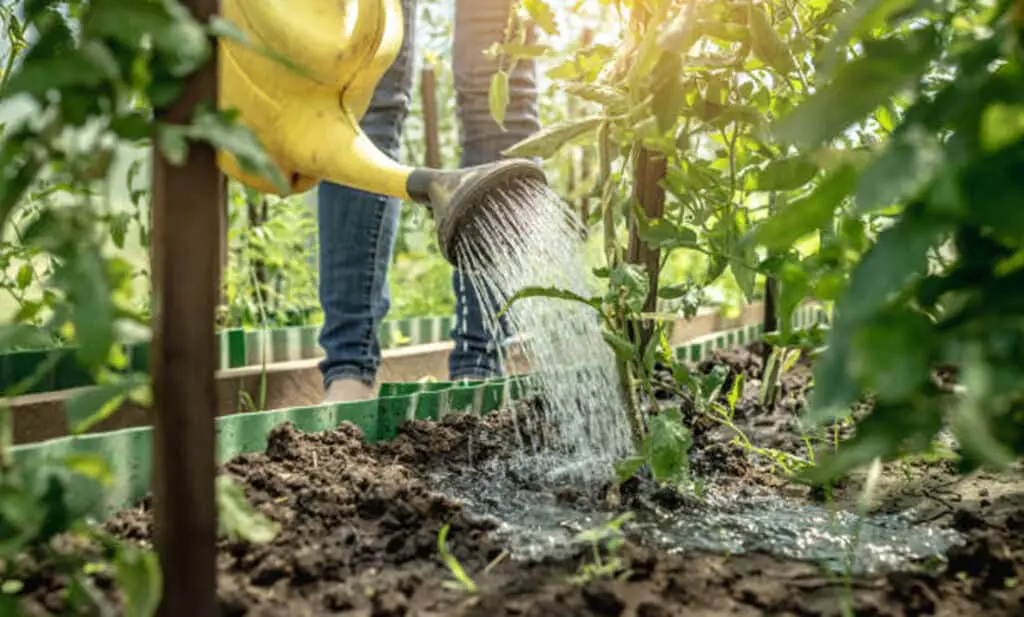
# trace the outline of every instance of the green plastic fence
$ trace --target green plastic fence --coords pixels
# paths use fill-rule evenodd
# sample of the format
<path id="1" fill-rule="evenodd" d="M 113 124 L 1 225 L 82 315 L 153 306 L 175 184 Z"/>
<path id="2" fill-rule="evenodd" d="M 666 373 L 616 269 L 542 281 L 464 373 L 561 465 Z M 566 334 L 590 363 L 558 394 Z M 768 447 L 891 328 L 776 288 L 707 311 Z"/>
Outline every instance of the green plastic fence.
<path id="1" fill-rule="evenodd" d="M 233 329 L 221 331 L 217 334 L 220 353 L 219 369 L 237 368 L 271 363 L 318 358 L 322 353 L 318 344 L 319 326 L 295 326 L 262 330 Z M 54 369 L 48 372 L 27 394 L 56 391 L 93 385 L 92 377 L 79 366 L 75 358 L 73 345 L 0 354 L 0 394 L 31 375 L 55 353 L 60 356 Z M 379 339 L 383 348 L 433 343 L 448 340 L 454 323 L 454 317 L 422 317 L 382 322 Z M 129 360 L 128 371 L 149 372 L 149 342 L 125 344 L 125 351 Z"/>
<path id="2" fill-rule="evenodd" d="M 451 413 L 489 413 L 522 396 L 527 388 L 527 377 L 512 377 L 486 382 L 423 382 L 382 384 L 379 398 L 370 401 L 294 408 L 223 416 L 216 420 L 218 456 L 223 461 L 242 453 L 265 450 L 268 432 L 283 422 L 292 421 L 300 430 L 311 432 L 330 430 L 344 421 L 355 423 L 369 442 L 394 439 L 401 422 L 412 419 L 437 420 Z M 101 487 L 84 479 L 73 484 L 71 497 L 73 504 L 101 518 L 136 502 L 149 491 L 152 455 L 152 428 L 144 427 L 80 436 L 63 437 L 38 443 L 18 446 L 13 449 L 16 463 L 29 481 L 45 482 L 44 467 L 75 455 L 90 454 L 103 456 L 114 474 L 109 487 Z M 716 350 L 741 346 L 758 339 L 763 333 L 763 326 L 753 325 L 704 336 L 676 349 L 676 357 L 694 362 L 705 359 Z M 823 320 L 824 314 L 815 308 L 800 309 L 794 320 L 795 327 L 805 328 Z"/>

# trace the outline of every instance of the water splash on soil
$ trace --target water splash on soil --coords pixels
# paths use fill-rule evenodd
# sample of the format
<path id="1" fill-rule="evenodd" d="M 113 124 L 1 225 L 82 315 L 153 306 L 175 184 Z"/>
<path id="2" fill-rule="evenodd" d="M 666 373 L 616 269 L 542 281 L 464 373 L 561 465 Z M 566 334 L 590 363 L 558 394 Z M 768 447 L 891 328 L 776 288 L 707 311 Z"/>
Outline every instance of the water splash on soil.
<path id="1" fill-rule="evenodd" d="M 487 326 L 497 340 L 509 330 L 517 334 L 530 372 L 530 390 L 544 401 L 543 431 L 521 431 L 521 435 L 539 435 L 540 439 L 523 438 L 524 456 L 548 451 L 562 455 L 545 460 L 559 462 L 549 470 L 554 474 L 571 473 L 585 482 L 609 475 L 612 463 L 629 454 L 631 446 L 613 353 L 604 341 L 597 315 L 591 307 L 567 300 L 536 297 L 519 300 L 507 314 L 508 327 L 487 311 Z M 467 229 L 459 237 L 455 249 L 458 265 L 472 280 L 485 306 L 504 306 L 513 295 L 525 287 L 547 287 L 566 290 L 583 297 L 592 297 L 598 288 L 582 257 L 584 232 L 579 223 L 549 188 L 533 181 L 518 180 L 487 197 Z"/>
<path id="2" fill-rule="evenodd" d="M 879 574 L 908 568 L 912 562 L 940 555 L 961 542 L 963 537 L 954 530 L 915 524 L 910 514 L 860 516 L 848 511 L 831 512 L 827 508 L 790 501 L 766 490 L 745 491 L 742 496 L 712 485 L 701 500 L 674 493 L 666 500 L 650 494 L 630 508 L 636 518 L 625 526 L 626 533 L 636 541 L 672 552 L 697 550 L 725 554 L 765 552 L 784 557 L 815 562 L 838 573 Z M 574 535 L 612 520 L 615 514 L 594 505 L 589 506 L 537 482 L 534 465 L 493 461 L 486 472 L 487 482 L 481 482 L 479 473 L 443 473 L 433 476 L 443 492 L 464 503 L 469 514 L 493 520 L 499 525 L 495 534 L 517 559 L 568 558 L 574 553 Z M 537 463 L 552 463 L 542 457 Z"/>

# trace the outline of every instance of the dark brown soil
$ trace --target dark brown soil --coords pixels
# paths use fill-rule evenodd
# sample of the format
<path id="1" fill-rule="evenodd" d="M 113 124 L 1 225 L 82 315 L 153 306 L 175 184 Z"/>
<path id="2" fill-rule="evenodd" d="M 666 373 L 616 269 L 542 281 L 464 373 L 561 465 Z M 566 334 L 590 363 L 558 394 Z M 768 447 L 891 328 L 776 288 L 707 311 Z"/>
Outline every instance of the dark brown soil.
<path id="1" fill-rule="evenodd" d="M 224 541 L 220 559 L 220 597 L 224 617 L 344 615 L 354 617 L 525 617 L 721 615 L 841 615 L 844 603 L 852 603 L 849 614 L 868 616 L 943 615 L 1024 616 L 1024 558 L 1024 494 L 1019 477 L 979 475 L 957 480 L 945 464 L 914 463 L 888 470 L 877 508 L 893 511 L 917 504 L 930 520 L 959 529 L 967 535 L 968 543 L 949 552 L 945 566 L 842 583 L 812 563 L 782 559 L 765 554 L 727 555 L 692 552 L 675 555 L 627 543 L 620 552 L 625 568 L 619 577 L 578 584 L 570 580 L 586 557 L 528 563 L 506 558 L 487 568 L 504 550 L 492 537 L 492 524 L 475 520 L 458 504 L 438 494 L 427 472 L 465 466 L 481 468 L 488 459 L 503 455 L 514 442 L 510 411 L 483 418 L 467 415 L 450 416 L 440 423 L 410 422 L 394 442 L 366 446 L 356 428 L 345 425 L 332 432 L 307 436 L 284 424 L 272 433 L 266 453 L 240 456 L 224 466 L 224 471 L 236 477 L 258 509 L 281 524 L 282 532 L 269 546 Z M 737 417 L 760 444 L 794 450 L 793 431 L 800 390 L 806 386 L 806 369 L 799 366 L 785 382 L 783 403 L 774 410 L 761 410 L 748 392 L 737 407 Z M 717 450 L 719 460 L 734 479 L 800 492 L 746 463 L 714 425 L 700 428 L 696 451 Z M 58 614 L 62 581 L 43 570 L 21 573 L 28 614 Z M 445 523 L 450 523 L 449 548 L 479 587 L 477 594 L 449 588 L 450 574 L 439 558 L 436 537 Z M 144 541 L 149 537 L 150 515 L 143 507 L 122 513 L 106 524 L 117 536 Z M 749 389 L 759 377 L 760 360 L 746 351 L 722 358 L 747 375 Z"/>

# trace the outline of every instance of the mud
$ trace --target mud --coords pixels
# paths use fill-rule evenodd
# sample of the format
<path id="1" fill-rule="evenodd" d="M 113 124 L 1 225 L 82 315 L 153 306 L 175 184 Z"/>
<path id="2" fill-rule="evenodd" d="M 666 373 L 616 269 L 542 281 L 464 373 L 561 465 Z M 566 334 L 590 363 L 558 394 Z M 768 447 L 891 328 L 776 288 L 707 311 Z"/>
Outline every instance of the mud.
<path id="1" fill-rule="evenodd" d="M 265 453 L 239 456 L 222 469 L 236 478 L 256 508 L 282 525 L 282 533 L 268 546 L 226 541 L 220 546 L 219 584 L 222 613 L 225 617 L 344 615 L 354 617 L 526 617 L 720 615 L 844 615 L 885 616 L 926 615 L 1024 615 L 1024 487 L 1020 475 L 955 477 L 946 461 L 903 463 L 888 467 L 875 508 L 882 513 L 914 509 L 920 520 L 961 531 L 966 539 L 940 559 L 924 560 L 901 572 L 845 578 L 825 570 L 817 563 L 756 552 L 734 555 L 692 550 L 678 552 L 627 541 L 615 554 L 622 562 L 614 576 L 581 582 L 571 580 L 594 557 L 586 547 L 536 561 L 507 557 L 496 522 L 474 515 L 471 508 L 439 493 L 445 473 L 475 473 L 486 484 L 491 463 L 507 456 L 515 440 L 513 410 L 486 417 L 453 414 L 440 423 L 412 422 L 392 442 L 367 446 L 356 428 L 347 424 L 331 432 L 308 436 L 285 424 L 273 431 Z M 760 359 L 746 350 L 721 356 L 735 374 L 742 371 L 748 384 L 736 408 L 736 420 L 756 443 L 795 452 L 806 446 L 796 433 L 796 416 L 809 375 L 802 364 L 784 378 L 782 403 L 770 410 L 759 407 L 753 384 L 760 378 Z M 731 436 L 716 425 L 697 425 L 693 460 L 723 483 L 754 487 L 810 502 L 815 496 L 766 472 L 766 465 L 729 444 Z M 22 596 L 29 615 L 61 614 L 63 580 L 29 560 L 21 565 Z M 691 496 L 657 490 L 638 480 L 624 490 L 624 510 L 648 498 L 681 513 L 693 505 Z M 106 524 L 109 532 L 144 543 L 150 537 L 150 514 L 144 506 L 120 513 Z M 436 539 L 443 525 L 451 524 L 448 547 L 480 589 L 475 594 L 449 586 L 452 576 L 439 558 Z M 600 507 L 604 487 L 565 486 L 555 490 L 557 502 L 584 509 Z M 837 500 L 855 499 L 856 482 Z M 110 582 L 97 575 L 98 587 L 108 589 Z"/>

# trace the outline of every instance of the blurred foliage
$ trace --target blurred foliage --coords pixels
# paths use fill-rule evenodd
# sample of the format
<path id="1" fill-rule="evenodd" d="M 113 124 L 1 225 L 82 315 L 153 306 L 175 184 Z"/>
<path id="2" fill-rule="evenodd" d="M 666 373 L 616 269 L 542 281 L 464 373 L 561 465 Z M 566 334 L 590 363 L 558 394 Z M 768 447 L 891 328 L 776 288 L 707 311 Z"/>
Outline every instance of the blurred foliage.
<path id="1" fill-rule="evenodd" d="M 114 614 L 117 610 L 88 573 L 90 554 L 62 554 L 53 539 L 64 533 L 99 551 L 100 561 L 118 587 L 117 599 L 126 615 L 146 617 L 156 612 L 162 588 L 159 564 L 153 551 L 113 538 L 92 525 L 87 515 L 93 504 L 70 498 L 72 483 L 100 499 L 113 474 L 102 456 L 78 453 L 19 470 L 13 462 L 10 400 L 35 385 L 68 352 L 99 386 L 75 392 L 66 402 L 68 424 L 79 432 L 112 413 L 126 398 L 147 406 L 150 396 L 148 375 L 130 372 L 123 342 L 147 336 L 149 304 L 140 298 L 136 284 L 148 269 L 125 258 L 131 225 L 137 226 L 140 245 L 148 245 L 147 217 L 141 214 L 144 196 L 133 188 L 140 166 L 132 165 L 120 176 L 116 171 L 122 154 L 155 143 L 172 164 L 182 164 L 193 144 L 202 143 L 233 153 L 243 168 L 280 185 L 284 180 L 251 132 L 236 122 L 236 113 L 200 105 L 184 125 L 166 122 L 153 112 L 170 106 L 180 95 L 186 79 L 207 63 L 214 50 L 210 39 L 225 29 L 223 21 L 200 22 L 174 0 L 33 0 L 0 4 L 7 46 L 0 78 L 0 106 L 9 115 L 0 145 L 0 285 L 14 303 L 11 316 L 0 323 L 0 353 L 59 341 L 74 343 L 74 348 L 54 352 L 36 372 L 3 392 L 0 407 L 0 569 L 9 574 L 8 561 L 25 550 L 35 550 L 67 580 L 66 609 L 69 614 Z M 111 198 L 111 181 L 127 179 L 130 206 L 118 208 Z M 235 511 L 243 511 L 249 504 L 231 499 Z M 10 597 L 5 593 L 2 609 L 8 612 Z"/>

